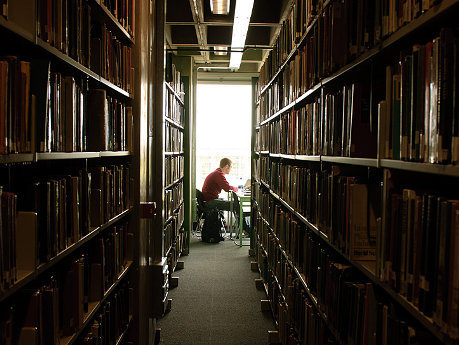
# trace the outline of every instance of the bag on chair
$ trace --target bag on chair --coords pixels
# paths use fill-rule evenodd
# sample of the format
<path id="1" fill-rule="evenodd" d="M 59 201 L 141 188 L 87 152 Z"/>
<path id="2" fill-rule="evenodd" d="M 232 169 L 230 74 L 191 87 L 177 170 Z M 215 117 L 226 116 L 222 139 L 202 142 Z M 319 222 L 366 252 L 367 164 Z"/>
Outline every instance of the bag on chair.
<path id="1" fill-rule="evenodd" d="M 201 233 L 201 237 L 202 241 L 212 243 L 217 243 L 221 241 L 221 237 L 220 232 L 223 226 L 223 222 L 222 217 L 220 211 L 213 210 L 206 213 L 204 222 Z"/>

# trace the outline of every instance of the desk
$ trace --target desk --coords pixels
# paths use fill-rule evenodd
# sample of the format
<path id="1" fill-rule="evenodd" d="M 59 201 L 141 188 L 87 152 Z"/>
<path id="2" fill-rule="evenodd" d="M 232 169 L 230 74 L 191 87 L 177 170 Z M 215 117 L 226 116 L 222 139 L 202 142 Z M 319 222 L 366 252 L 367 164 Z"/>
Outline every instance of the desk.
<path id="1" fill-rule="evenodd" d="M 233 211 L 238 213 L 239 215 L 238 234 L 239 232 L 239 246 L 246 245 L 250 245 L 250 240 L 248 237 L 249 242 L 245 241 L 243 244 L 243 237 L 242 239 L 243 229 L 243 221 L 245 216 L 250 216 L 251 212 L 251 196 L 250 192 L 246 193 L 236 192 L 229 192 L 229 200 L 231 201 L 230 216 L 230 220 L 229 224 L 232 224 Z M 234 198 L 233 193 L 236 194 L 239 200 L 239 210 L 233 210 L 233 202 Z M 237 235 L 234 240 L 237 245 Z M 244 212 L 244 207 L 247 211 Z M 248 212 L 247 209 L 248 207 Z"/>

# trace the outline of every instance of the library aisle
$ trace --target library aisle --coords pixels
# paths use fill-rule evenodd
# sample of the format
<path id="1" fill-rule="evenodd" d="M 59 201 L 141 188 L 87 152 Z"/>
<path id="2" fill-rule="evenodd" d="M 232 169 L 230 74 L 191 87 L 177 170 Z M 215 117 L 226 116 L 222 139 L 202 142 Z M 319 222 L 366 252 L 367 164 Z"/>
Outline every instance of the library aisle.
<path id="1" fill-rule="evenodd" d="M 266 298 L 265 290 L 258 290 L 255 285 L 255 279 L 259 278 L 259 272 L 250 270 L 250 262 L 255 259 L 248 256 L 248 247 L 240 247 L 235 245 L 233 241 L 228 239 L 217 244 L 203 243 L 198 237 L 192 236 L 190 243 L 190 255 L 182 257 L 185 268 L 174 272 L 173 277 L 179 277 L 178 287 L 171 289 L 169 295 L 172 300 L 172 309 L 161 318 L 157 320 L 157 328 L 161 328 L 161 340 L 160 345 L 217 345 L 257 345 L 268 344 L 268 331 L 277 330 L 270 311 L 261 311 L 261 300 Z"/>

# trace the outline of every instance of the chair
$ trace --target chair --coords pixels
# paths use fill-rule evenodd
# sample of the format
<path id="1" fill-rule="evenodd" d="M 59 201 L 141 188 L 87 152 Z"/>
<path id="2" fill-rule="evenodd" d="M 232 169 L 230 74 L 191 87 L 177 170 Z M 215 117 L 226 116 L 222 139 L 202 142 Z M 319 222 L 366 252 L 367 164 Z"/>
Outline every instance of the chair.
<path id="1" fill-rule="evenodd" d="M 219 212 L 221 213 L 223 212 L 219 210 L 206 207 L 203 197 L 203 196 L 202 192 L 198 189 L 196 189 L 197 211 L 197 219 L 196 234 L 201 232 L 201 230 L 204 224 L 206 216 L 207 213 L 214 210 Z M 224 216 L 223 218 L 222 216 L 223 222 L 225 224 Z M 224 234 L 226 234 L 226 229 L 224 229 Z"/>

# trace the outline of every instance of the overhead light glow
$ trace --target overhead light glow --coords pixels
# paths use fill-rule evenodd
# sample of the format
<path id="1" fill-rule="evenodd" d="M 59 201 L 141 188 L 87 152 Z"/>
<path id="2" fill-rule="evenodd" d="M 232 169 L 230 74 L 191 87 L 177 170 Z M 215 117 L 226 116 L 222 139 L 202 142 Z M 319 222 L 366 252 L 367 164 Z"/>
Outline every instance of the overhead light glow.
<path id="1" fill-rule="evenodd" d="M 237 0 L 236 3 L 232 37 L 231 50 L 230 68 L 239 68 L 242 59 L 242 55 L 245 44 L 248 29 L 252 12 L 254 0 Z"/>
<path id="2" fill-rule="evenodd" d="M 229 68 L 239 69 L 242 59 L 243 52 L 242 51 L 240 52 L 233 51 L 231 52 Z"/>
<path id="3" fill-rule="evenodd" d="M 226 47 L 216 46 L 214 48 L 214 54 L 217 55 L 227 55 L 227 49 Z"/>
<path id="4" fill-rule="evenodd" d="M 213 14 L 222 15 L 226 15 L 229 13 L 230 9 L 230 0 L 210 0 L 211 11 Z"/>

